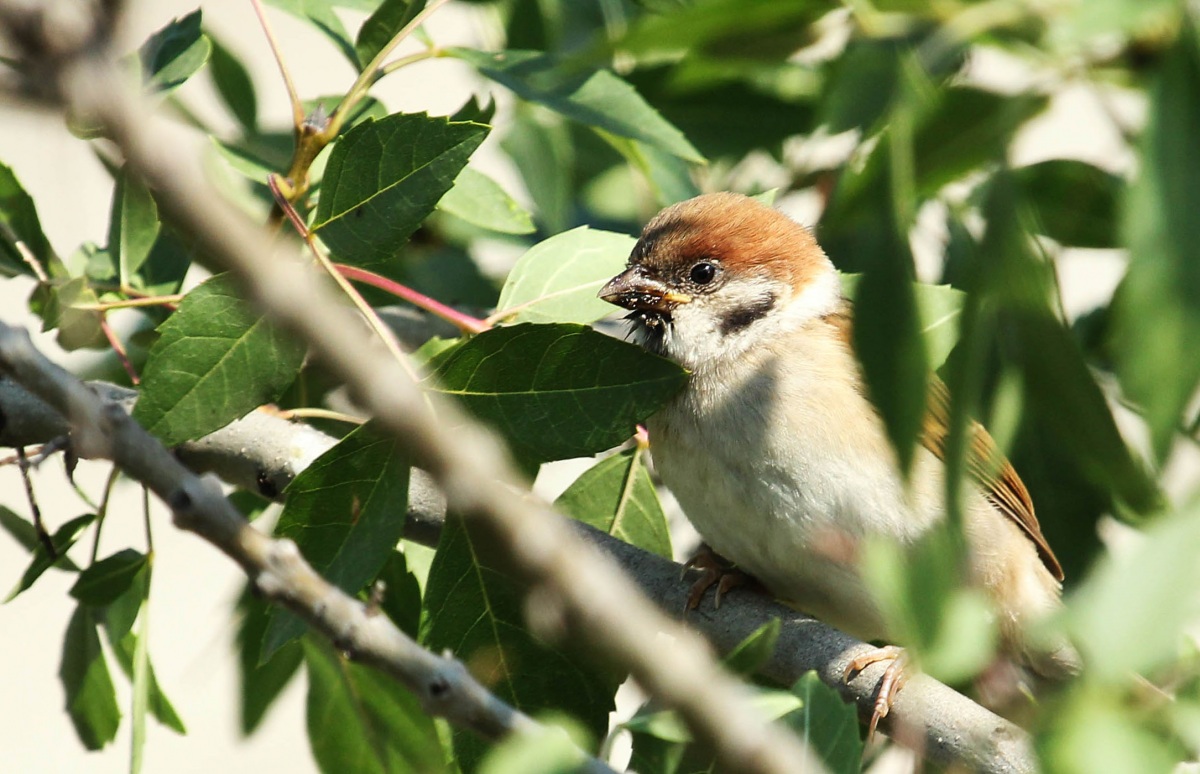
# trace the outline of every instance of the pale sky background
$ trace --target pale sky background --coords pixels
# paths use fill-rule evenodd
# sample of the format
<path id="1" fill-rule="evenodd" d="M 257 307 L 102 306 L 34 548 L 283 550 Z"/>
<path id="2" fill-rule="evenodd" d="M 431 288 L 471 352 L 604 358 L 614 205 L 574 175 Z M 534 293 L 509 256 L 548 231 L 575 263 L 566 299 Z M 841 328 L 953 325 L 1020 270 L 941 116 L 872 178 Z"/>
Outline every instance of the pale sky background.
<path id="1" fill-rule="evenodd" d="M 242 587 L 243 576 L 233 563 L 200 539 L 173 529 L 164 508 L 153 504 L 156 559 L 151 600 L 150 650 L 161 683 L 189 728 L 185 738 L 149 722 L 145 772 L 315 772 L 304 730 L 304 679 L 295 680 L 254 737 L 242 741 L 237 730 L 237 681 L 231 605 Z M 128 686 L 112 664 L 124 721 L 115 744 L 98 753 L 84 752 L 63 709 L 63 692 L 57 677 L 63 634 L 72 609 L 67 592 L 75 576 L 51 570 L 36 586 L 0 611 L 0 741 L 3 770 L 17 772 L 124 772 L 129 766 Z M 39 207 L 42 225 L 58 253 L 67 254 L 85 240 L 105 243 L 111 181 L 85 144 L 66 133 L 59 115 L 0 104 L 0 162 L 10 164 Z M 1081 89 L 1068 92 L 1022 136 L 1013 161 L 1021 164 L 1065 154 L 1117 169 L 1130 162 L 1092 95 Z M 286 97 L 249 2 L 205 2 L 205 23 L 224 43 L 250 60 L 258 92 L 260 121 L 282 127 L 289 113 Z M 349 65 L 312 27 L 274 9 L 267 9 L 303 98 L 344 92 L 355 76 Z M 390 109 L 452 113 L 479 84 L 460 62 L 441 60 L 418 65 L 384 80 L 376 92 Z M 1058 262 L 1071 315 L 1080 314 L 1108 296 L 1123 270 L 1123 258 L 1111 252 L 1071 251 Z M 140 491 L 127 484 L 111 509 L 101 548 L 101 557 L 128 545 L 144 550 Z M 133 1 L 124 34 L 127 49 L 133 49 L 154 30 L 196 8 L 194 0 Z M 68 490 L 57 459 L 35 475 L 38 497 L 51 530 L 87 507 Z M 427 29 L 439 44 L 478 42 L 480 31 L 472 11 L 452 6 L 437 12 Z M 9 322 L 27 319 L 25 301 L 33 284 L 20 278 L 0 282 L 0 317 Z M 19 578 L 29 556 L 6 535 L 0 534 L 0 594 Z M 24 515 L 27 509 L 17 470 L 0 467 L 0 500 Z M 108 469 L 83 463 L 76 475 L 82 486 L 98 499 Z M 206 77 L 199 75 L 183 91 L 204 109 L 218 114 Z M 493 153 L 482 158 L 483 167 L 521 197 L 516 178 Z M 1192 479 L 1197 454 L 1179 456 L 1175 480 Z M 1003 62 L 983 61 L 984 75 L 1017 78 Z M 49 353 L 57 353 L 51 334 L 35 338 Z M 76 549 L 84 557 L 89 545 Z"/>

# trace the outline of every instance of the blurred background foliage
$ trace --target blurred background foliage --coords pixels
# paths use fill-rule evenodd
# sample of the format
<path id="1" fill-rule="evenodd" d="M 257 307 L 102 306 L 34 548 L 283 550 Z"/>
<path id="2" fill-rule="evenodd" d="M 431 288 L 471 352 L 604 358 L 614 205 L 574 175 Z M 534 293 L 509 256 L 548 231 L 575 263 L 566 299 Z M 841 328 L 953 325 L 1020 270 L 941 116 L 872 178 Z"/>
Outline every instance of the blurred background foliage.
<path id="1" fill-rule="evenodd" d="M 254 85 L 238 55 L 207 35 L 199 13 L 169 23 L 138 52 L 145 83 L 183 121 L 208 137 L 212 178 L 259 219 L 279 218 L 266 175 L 289 174 L 292 202 L 335 258 L 502 326 L 460 341 L 434 342 L 419 353 L 447 391 L 481 383 L 506 398 L 468 400 L 469 409 L 500 426 L 526 469 L 611 448 L 678 387 L 681 376 L 587 330 L 609 311 L 591 299 L 600 282 L 620 268 L 640 227 L 658 208 L 707 190 L 763 194 L 813 228 L 858 302 L 856 343 L 870 387 L 902 460 L 916 441 L 931 369 L 952 387 L 951 470 L 970 415 L 989 427 L 1029 487 L 1044 530 L 1066 570 L 1069 613 L 1048 625 L 1070 632 L 1089 663 L 1081 679 L 1015 711 L 1033 731 L 1046 771 L 1165 771 L 1200 754 L 1200 673 L 1194 640 L 1200 567 L 1195 446 L 1199 443 L 1200 247 L 1200 42 L 1195 4 L 1168 0 L 844 0 L 481 0 L 470 3 L 486 46 L 448 49 L 418 32 L 423 48 L 393 65 L 454 58 L 479 74 L 452 120 L 392 113 L 364 89 L 350 101 L 301 93 L 313 134 L 338 123 L 323 145 L 305 146 L 283 116 L 259 116 Z M 327 524 L 305 553 L 352 592 L 382 576 L 412 604 L 388 606 L 401 627 L 487 671 L 513 652 L 544 669 L 499 675 L 498 691 L 527 709 L 556 708 L 600 738 L 618 679 L 533 641 L 523 627 L 520 598 L 477 552 L 468 529 L 453 520 L 436 553 L 354 548 L 356 524 Z M 562 755 L 502 747 L 488 757 L 475 741 L 448 740 L 399 690 L 361 669 L 337 670 L 338 656 L 250 598 L 243 603 L 244 727 L 250 733 L 294 671 L 308 664 L 312 751 L 323 770 L 343 771 L 353 757 L 367 770 L 557 771 Z M 31 272 L 18 241 L 48 270 L 30 304 L 66 347 L 109 347 L 95 303 L 179 292 L 190 265 L 206 263 L 157 211 L 149 193 L 99 144 L 115 176 L 109 244 L 55 257 L 15 176 L 0 167 L 0 271 Z M 175 316 L 152 306 L 126 345 L 143 382 L 139 416 L 169 443 L 203 434 L 266 400 L 292 407 L 323 405 L 334 384 L 247 317 L 233 335 L 268 376 L 246 375 L 255 386 L 206 429 L 172 415 L 181 388 L 156 375 L 172 367 L 164 342 L 204 335 L 215 311 L 248 314 L 217 279 L 188 294 Z M 872 570 L 890 612 L 927 670 L 968 690 L 991 659 L 991 624 L 955 582 L 953 545 L 933 541 L 908 558 L 881 547 Z M 366 428 L 352 433 L 296 482 L 277 530 L 301 534 L 317 511 L 358 503 L 390 541 L 400 534 L 383 516 L 403 505 L 403 492 L 345 489 L 321 499 L 351 469 L 371 486 L 404 479 L 410 462 Z M 671 550 L 640 444 L 593 466 L 557 502 L 564 511 L 661 554 Z M 359 71 L 426 5 L 422 0 L 268 0 L 268 5 L 311 21 Z M 103 620 L 119 654 L 137 651 L 126 599 L 148 594 L 149 564 L 134 554 L 101 568 L 121 582 L 99 595 L 85 585 L 71 631 L 86 652 Z M 773 705 L 776 716 L 799 720 L 834 770 L 858 770 L 860 744 L 842 744 L 846 711 L 809 679 Z M 678 725 L 646 708 L 627 724 L 640 772 L 702 769 Z M 89 748 L 110 740 L 117 724 L 84 663 L 63 679 L 85 709 L 76 725 Z M 190 77 L 209 77 L 230 115 L 216 130 L 175 87 Z M 522 402 L 520 395 L 588 389 L 602 418 L 581 418 L 548 399 Z M 519 367 L 552 354 L 562 382 L 529 382 Z M 478 643 L 472 622 L 480 609 L 514 641 Z M 1093 288 L 1089 309 L 1069 303 L 1068 266 Z M 480 145 L 512 173 L 499 181 L 470 162 Z M 1037 143 L 1050 120 L 1080 142 Z M 732 665 L 749 674 L 769 630 Z M 151 711 L 171 727 L 183 727 L 163 696 Z M 35 550 L 27 525 L 14 515 L 4 526 Z M 482 370 L 496 353 L 508 353 L 517 369 Z M 327 707 L 343 706 L 356 723 L 328 723 Z M 377 731 L 408 743 L 382 750 L 371 740 Z M 624 512 L 623 486 L 636 491 L 637 513 Z M 104 377 L 129 383 L 115 358 Z M 372 305 L 392 303 L 380 290 L 364 289 Z M 369 553 L 370 574 L 349 566 Z M 1110 137 L 1102 155 L 1086 137 Z M 393 153 L 396 136 L 411 155 Z"/>

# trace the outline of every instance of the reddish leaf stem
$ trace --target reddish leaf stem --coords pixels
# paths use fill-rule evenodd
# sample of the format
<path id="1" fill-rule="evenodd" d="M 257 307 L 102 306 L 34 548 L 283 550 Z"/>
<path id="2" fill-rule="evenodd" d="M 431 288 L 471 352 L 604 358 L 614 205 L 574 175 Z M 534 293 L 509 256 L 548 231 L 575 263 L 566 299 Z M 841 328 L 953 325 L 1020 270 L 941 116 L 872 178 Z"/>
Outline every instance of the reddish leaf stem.
<path id="1" fill-rule="evenodd" d="M 127 373 L 130 377 L 132 384 L 136 386 L 140 384 L 140 378 L 129 358 L 126 349 L 107 320 L 107 316 L 102 312 L 99 317 L 99 323 L 102 330 L 111 347 L 117 355 Z"/>
<path id="2" fill-rule="evenodd" d="M 396 296 L 448 322 L 466 333 L 476 334 L 489 330 L 492 326 L 486 321 L 470 316 L 390 279 L 361 268 L 342 264 L 335 264 L 335 269 L 348 279 L 370 285 Z"/>

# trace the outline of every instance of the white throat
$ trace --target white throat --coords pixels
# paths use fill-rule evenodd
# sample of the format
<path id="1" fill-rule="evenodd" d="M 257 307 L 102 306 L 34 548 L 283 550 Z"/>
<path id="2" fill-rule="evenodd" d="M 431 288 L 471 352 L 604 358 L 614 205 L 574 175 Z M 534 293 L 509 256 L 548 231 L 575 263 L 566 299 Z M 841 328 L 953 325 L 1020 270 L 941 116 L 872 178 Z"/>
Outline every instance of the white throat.
<path id="1" fill-rule="evenodd" d="M 817 273 L 798 294 L 792 295 L 790 288 L 777 281 L 765 278 L 755 278 L 729 282 L 713 298 L 699 298 L 674 310 L 673 320 L 664 333 L 661 348 L 664 354 L 692 371 L 715 369 L 722 370 L 740 359 L 753 347 L 770 341 L 838 309 L 842 296 L 839 276 L 830 263 L 828 270 Z M 772 295 L 783 302 L 743 327 L 729 331 L 727 322 L 730 311 L 749 307 Z"/>

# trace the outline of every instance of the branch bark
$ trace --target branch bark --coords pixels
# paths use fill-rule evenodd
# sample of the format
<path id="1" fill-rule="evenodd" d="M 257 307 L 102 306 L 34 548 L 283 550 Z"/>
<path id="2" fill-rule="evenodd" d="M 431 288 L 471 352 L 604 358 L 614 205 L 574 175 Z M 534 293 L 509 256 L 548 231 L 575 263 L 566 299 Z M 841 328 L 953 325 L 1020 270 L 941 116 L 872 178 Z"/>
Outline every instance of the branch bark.
<path id="1" fill-rule="evenodd" d="M 547 510 L 521 494 L 521 482 L 498 441 L 451 404 L 423 392 L 396 361 L 383 357 L 361 337 L 358 321 L 308 267 L 281 253 L 265 233 L 203 182 L 202 173 L 146 128 L 153 111 L 128 89 L 108 47 L 106 16 L 81 34 L 77 18 L 63 31 L 61 4 L 8 0 L 0 4 L 0 20 L 31 66 L 50 81 L 49 95 L 71 112 L 95 123 L 124 154 L 126 162 L 154 190 L 159 206 L 219 264 L 233 271 L 265 313 L 301 339 L 349 387 L 352 397 L 422 461 L 455 511 L 475 520 L 503 552 L 539 599 L 553 601 L 571 638 L 591 643 L 664 705 L 677 711 L 700 745 L 712 751 L 722 768 L 765 773 L 824 770 L 807 746 L 780 725 L 764 722 L 747 687 L 722 670 L 700 636 L 661 615 L 622 572 Z M 173 488 L 171 478 L 144 481 L 158 494 L 167 498 L 182 526 L 197 532 L 237 559 L 265 593 L 296 605 L 334 639 L 374 632 L 379 625 L 369 619 L 361 629 L 337 630 L 309 593 L 324 583 L 295 555 L 243 523 L 214 487 Z M 72 420 L 73 443 L 81 457 L 126 454 L 96 427 L 142 430 L 119 409 L 107 413 L 105 425 L 76 422 L 74 403 L 49 401 Z M 645 633 L 665 630 L 675 641 L 669 652 L 649 645 Z M 54 385 L 22 381 L 41 396 L 50 398 Z M 187 471 L 177 460 L 169 459 L 175 477 Z M 87 390 L 78 381 L 73 400 Z M 344 600 L 321 589 L 334 604 Z M 380 657 L 380 667 L 393 662 Z"/>
<path id="2" fill-rule="evenodd" d="M 686 616 L 686 623 L 703 633 L 722 655 L 772 618 L 781 619 L 783 629 L 776 649 L 759 673 L 787 687 L 812 669 L 866 715 L 870 712 L 881 667 L 872 667 L 848 683 L 841 679 L 846 663 L 869 645 L 763 596 L 735 591 L 724 598 L 719 612 L 706 605 Z M 914 675 L 901 691 L 881 729 L 937 762 L 985 772 L 1031 772 L 1038 768 L 1026 733 L 937 681 L 923 675 Z M 336 439 L 301 423 L 293 422 L 267 412 L 256 412 L 207 437 L 176 449 L 176 455 L 196 472 L 215 472 L 228 482 L 253 491 L 260 471 L 267 471 L 267 480 L 280 483 L 279 492 L 304 466 L 285 450 L 311 445 L 316 454 L 335 445 Z M 579 533 L 606 551 L 666 614 L 682 619 L 690 583 L 681 579 L 681 567 L 584 525 L 575 524 Z M 0 426 L 0 446 L 43 444 L 66 433 L 68 423 L 51 407 L 12 382 L 0 379 L 0 418 L 15 417 Z M 417 470 L 411 481 L 405 537 L 435 548 L 445 515 L 445 500 L 426 474 Z M 136 392 L 116 385 L 91 382 L 92 389 L 129 409 Z"/>
<path id="3" fill-rule="evenodd" d="M 203 479 L 184 466 L 128 414 L 129 404 L 117 390 L 91 388 L 35 350 L 26 331 L 0 323 L 0 368 L 56 412 L 69 431 L 72 450 L 82 458 L 111 460 L 150 489 L 172 509 L 177 527 L 199 534 L 237 562 L 263 596 L 294 611 L 341 650 L 399 680 L 419 698 L 425 711 L 494 741 L 513 734 L 547 734 L 546 728 L 491 694 L 455 658 L 433 654 L 404 634 L 390 619 L 327 582 L 303 559 L 292 540 L 268 538 L 249 524 L 223 494 L 215 479 Z M 613 772 L 607 765 L 580 752 L 589 772 Z M 13 397 L 12 382 L 4 384 L 5 397 Z"/>
<path id="4" fill-rule="evenodd" d="M 109 58 L 91 47 L 73 52 L 38 44 L 45 25 L 28 25 L 29 4 L 0 3 L 0 18 L 20 32 L 28 53 L 51 55 L 42 71 L 54 73 L 63 103 L 101 123 L 134 167 L 152 184 L 164 209 L 199 238 L 215 261 L 240 273 L 250 293 L 271 314 L 311 344 L 318 355 L 346 381 L 356 399 L 416 449 L 455 509 L 478 519 L 514 555 L 532 588 L 557 596 L 569 628 L 597 642 L 665 704 L 677 708 L 699 738 L 715 749 L 723 762 L 740 770 L 791 771 L 811 757 L 794 739 L 760 723 L 744 704 L 745 692 L 715 668 L 706 651 L 690 633 L 656 615 L 629 588 L 626 580 L 571 536 L 563 521 L 515 493 L 515 479 L 494 439 L 465 422 L 451 406 L 438 405 L 438 413 L 463 430 L 446 435 L 423 408 L 423 396 L 399 369 L 382 364 L 352 332 L 359 328 L 304 268 L 277 255 L 262 233 L 200 183 L 200 176 L 147 136 L 140 104 L 120 85 Z M 931 679 L 914 677 L 900 694 L 883 728 L 933 757 L 986 771 L 1032 771 L 1037 768 L 1027 739 L 1020 730 Z M 226 515 L 211 521 L 199 517 L 214 499 L 210 486 L 171 487 L 159 482 L 182 523 L 228 551 L 267 592 L 285 600 L 340 644 L 348 634 L 367 637 L 354 651 L 394 675 L 393 654 L 379 643 L 380 616 L 349 626 L 314 616 L 316 594 L 330 593 L 295 553 Z M 731 598 L 717 616 L 701 610 L 690 620 L 725 651 L 774 615 L 786 622 L 777 653 L 764 670 L 786 685 L 811 668 L 867 710 L 883 665 L 870 668 L 846 685 L 840 679 L 845 664 L 867 645 L 758 596 L 744 594 Z M 309 434 L 301 453 L 256 451 L 233 453 L 229 449 L 256 449 L 257 444 L 231 442 L 234 437 L 265 439 L 275 433 L 249 429 L 255 422 L 283 423 L 295 434 L 316 433 L 280 418 L 256 414 L 178 452 L 198 468 L 218 470 L 237 484 L 276 495 L 325 441 Z M 669 611 L 681 611 L 686 590 L 678 579 L 678 566 L 592 532 L 588 536 L 628 569 L 648 595 Z M 427 492 L 413 500 L 430 536 L 444 504 Z M 667 630 L 679 646 L 671 653 L 657 653 L 644 648 L 646 631 Z M 85 425 L 75 425 L 76 450 L 105 451 L 109 444 Z M 13 444 L 28 428 L 20 422 L 6 424 L 0 439 Z M 338 615 L 354 617 L 354 600 L 335 598 Z M 0 383 L 0 411 L 10 418 L 9 397 L 7 386 Z M 103 420 L 124 427 L 110 409 Z"/>

